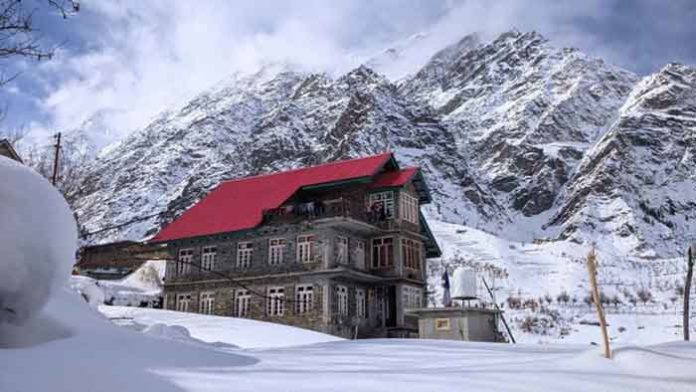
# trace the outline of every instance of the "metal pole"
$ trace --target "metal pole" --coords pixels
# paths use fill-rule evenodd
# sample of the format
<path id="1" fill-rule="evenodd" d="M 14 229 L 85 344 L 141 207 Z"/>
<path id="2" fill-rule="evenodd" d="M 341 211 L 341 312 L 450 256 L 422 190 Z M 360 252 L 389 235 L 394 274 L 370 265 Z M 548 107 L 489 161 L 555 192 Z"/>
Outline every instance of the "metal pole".
<path id="1" fill-rule="evenodd" d="M 54 156 L 54 162 L 52 178 L 52 183 L 55 187 L 57 181 L 57 177 L 59 165 L 59 159 L 61 140 L 61 134 L 59 131 L 58 134 L 54 137 L 56 137 L 55 151 Z"/>
<path id="2" fill-rule="evenodd" d="M 482 282 L 483 280 L 484 285 L 492 299 L 495 307 L 498 311 L 501 319 L 508 334 L 512 343 L 515 344 L 516 342 L 510 328 L 509 327 L 502 313 L 502 311 L 499 307 L 495 300 L 494 296 L 485 279 L 485 278 L 482 277 Z"/>

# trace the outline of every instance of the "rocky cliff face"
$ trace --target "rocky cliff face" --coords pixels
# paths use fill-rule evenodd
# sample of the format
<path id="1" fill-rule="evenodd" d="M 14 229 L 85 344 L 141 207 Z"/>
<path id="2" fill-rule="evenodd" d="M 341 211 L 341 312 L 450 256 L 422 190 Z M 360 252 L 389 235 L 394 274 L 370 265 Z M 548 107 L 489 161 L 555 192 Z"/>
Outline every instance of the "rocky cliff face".
<path id="1" fill-rule="evenodd" d="M 619 111 L 619 115 L 610 128 L 587 152 L 558 201 L 558 208 L 548 225 L 560 227 L 560 238 L 600 242 L 627 247 L 619 250 L 634 250 L 646 257 L 655 257 L 675 252 L 674 247 L 694 239 L 696 232 L 696 68 L 677 65 L 668 65 L 658 72 L 643 79 L 635 87 Z"/>
<path id="2" fill-rule="evenodd" d="M 282 67 L 268 67 L 253 75 L 235 75 L 181 107 L 167 112 L 145 128 L 100 155 L 90 166 L 74 206 L 86 231 L 140 220 L 90 237 L 91 241 L 145 237 L 193 203 L 222 179 L 277 170 L 336 159 L 393 150 L 403 163 L 422 165 L 436 202 L 426 210 L 431 217 L 485 229 L 500 236 L 522 241 L 543 237 L 563 240 L 596 241 L 598 234 L 619 244 L 617 250 L 647 255 L 680 246 L 694 228 L 694 149 L 694 68 L 672 65 L 644 79 L 572 49 L 556 49 L 538 34 L 512 31 L 486 44 L 473 34 L 438 52 L 420 71 L 402 80 L 390 81 L 365 65 L 335 79 L 323 74 L 308 74 Z"/>

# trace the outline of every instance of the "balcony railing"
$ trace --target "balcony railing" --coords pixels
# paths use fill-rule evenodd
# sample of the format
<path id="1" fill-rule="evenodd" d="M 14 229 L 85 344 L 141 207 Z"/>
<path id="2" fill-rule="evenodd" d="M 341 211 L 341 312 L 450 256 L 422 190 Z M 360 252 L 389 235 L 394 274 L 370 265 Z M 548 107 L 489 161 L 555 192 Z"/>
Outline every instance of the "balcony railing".
<path id="1" fill-rule="evenodd" d="M 347 198 L 342 198 L 329 201 L 313 201 L 288 205 L 277 208 L 265 210 L 263 216 L 265 223 L 298 223 L 302 221 L 341 217 L 346 218 L 350 218 L 368 223 L 385 228 L 389 226 L 392 219 L 386 217 L 383 210 L 373 208 L 369 210 L 363 204 Z"/>

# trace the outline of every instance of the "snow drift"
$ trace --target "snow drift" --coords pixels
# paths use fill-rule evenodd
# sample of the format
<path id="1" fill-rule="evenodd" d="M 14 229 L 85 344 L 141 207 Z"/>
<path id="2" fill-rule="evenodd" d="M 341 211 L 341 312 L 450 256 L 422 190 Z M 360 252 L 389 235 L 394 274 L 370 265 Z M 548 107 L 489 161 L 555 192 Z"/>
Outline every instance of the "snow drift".
<path id="1" fill-rule="evenodd" d="M 42 177 L 30 169 L 7 158 L 0 157 L 0 178 L 2 182 L 0 189 L 0 248 L 4 251 L 0 260 L 0 323 L 7 322 L 14 324 L 21 324 L 34 315 L 45 305 L 51 292 L 62 286 L 68 278 L 75 259 L 75 253 L 77 242 L 77 233 L 75 221 L 67 203 L 57 190 Z"/>

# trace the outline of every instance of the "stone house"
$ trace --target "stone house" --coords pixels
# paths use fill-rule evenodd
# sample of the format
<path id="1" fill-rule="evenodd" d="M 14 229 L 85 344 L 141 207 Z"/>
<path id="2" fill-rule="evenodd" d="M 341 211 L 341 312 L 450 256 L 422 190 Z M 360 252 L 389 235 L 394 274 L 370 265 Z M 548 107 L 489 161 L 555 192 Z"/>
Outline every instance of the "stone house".
<path id="1" fill-rule="evenodd" d="M 22 160 L 15 150 L 10 142 L 6 139 L 0 139 L 0 156 L 4 156 L 14 160 L 18 162 L 23 163 Z"/>
<path id="2" fill-rule="evenodd" d="M 431 202 L 430 194 L 419 167 L 400 168 L 391 152 L 379 155 L 223 182 L 199 202 L 153 237 L 152 243 L 166 243 L 172 257 L 167 267 L 164 292 L 166 309 L 256 319 L 298 326 L 345 337 L 415 337 L 418 330 L 417 319 L 406 314 L 406 309 L 424 307 L 426 296 L 426 259 L 440 256 L 440 251 L 420 210 L 420 205 Z"/>

